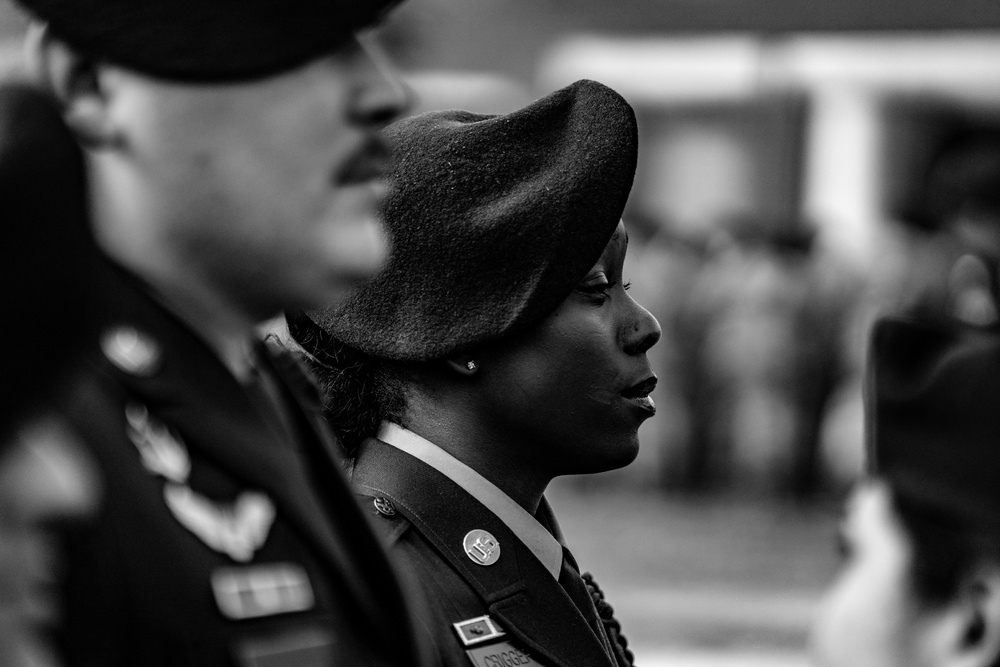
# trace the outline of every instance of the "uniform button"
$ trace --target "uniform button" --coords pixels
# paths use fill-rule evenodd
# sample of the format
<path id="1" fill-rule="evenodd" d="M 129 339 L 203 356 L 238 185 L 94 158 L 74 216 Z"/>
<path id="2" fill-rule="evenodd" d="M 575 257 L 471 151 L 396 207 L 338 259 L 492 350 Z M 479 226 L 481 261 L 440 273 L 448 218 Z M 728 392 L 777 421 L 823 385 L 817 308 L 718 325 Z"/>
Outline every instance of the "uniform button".
<path id="1" fill-rule="evenodd" d="M 392 503 L 386 497 L 378 497 L 373 500 L 374 506 L 379 513 L 386 516 L 392 516 L 396 514 L 396 510 Z"/>

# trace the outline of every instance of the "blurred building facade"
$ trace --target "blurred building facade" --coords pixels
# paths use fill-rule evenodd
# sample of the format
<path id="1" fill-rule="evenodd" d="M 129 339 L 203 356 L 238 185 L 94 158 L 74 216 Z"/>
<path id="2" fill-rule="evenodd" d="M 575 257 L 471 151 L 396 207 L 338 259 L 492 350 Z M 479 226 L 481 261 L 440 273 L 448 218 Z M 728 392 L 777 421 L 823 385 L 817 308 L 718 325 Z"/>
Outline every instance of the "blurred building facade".
<path id="1" fill-rule="evenodd" d="M 941 143 L 958 130 L 996 127 L 1000 109 L 1000 4 L 986 0 L 933 1 L 693 0 L 411 0 L 388 31 L 390 43 L 420 74 L 415 87 L 423 107 L 456 106 L 455 96 L 419 83 L 428 70 L 455 74 L 456 90 L 470 70 L 497 80 L 478 111 L 507 111 L 536 96 L 580 78 L 595 78 L 617 89 L 635 106 L 640 122 L 640 166 L 627 213 L 634 248 L 628 260 L 635 293 L 660 318 L 665 338 L 652 353 L 659 368 L 658 417 L 644 425 L 641 462 L 609 479 L 670 489 L 732 489 L 757 493 L 804 496 L 851 482 L 863 467 L 861 377 L 868 326 L 876 314 L 939 301 L 958 250 L 947 232 L 927 223 L 922 190 L 930 160 Z"/>
<path id="2" fill-rule="evenodd" d="M 928 223 L 921 188 L 936 148 L 957 130 L 1000 129 L 1000 4 L 993 0 L 839 0 L 489 0 L 408 0 L 382 30 L 383 42 L 408 71 L 418 110 L 458 106 L 480 112 L 506 112 L 577 78 L 597 79 L 619 90 L 635 106 L 640 124 L 640 165 L 626 215 L 633 241 L 629 261 L 636 296 L 661 320 L 665 338 L 652 352 L 662 382 L 654 395 L 661 413 L 644 426 L 642 461 L 609 479 L 667 489 L 730 489 L 801 496 L 850 482 L 862 467 L 860 382 L 867 328 L 876 313 L 936 300 L 958 250 L 945 232 Z M 0 0 L 0 52 L 14 54 L 25 19 L 4 0 Z"/>

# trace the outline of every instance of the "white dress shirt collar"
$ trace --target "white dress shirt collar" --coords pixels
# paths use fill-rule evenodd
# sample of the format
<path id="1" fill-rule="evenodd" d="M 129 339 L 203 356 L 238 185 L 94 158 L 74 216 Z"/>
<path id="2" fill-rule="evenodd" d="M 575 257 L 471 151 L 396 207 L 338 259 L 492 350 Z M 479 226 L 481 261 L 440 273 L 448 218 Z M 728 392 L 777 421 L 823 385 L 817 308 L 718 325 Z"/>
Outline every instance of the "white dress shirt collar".
<path id="1" fill-rule="evenodd" d="M 496 515 L 536 557 L 554 578 L 558 579 L 563 559 L 561 536 L 557 525 L 552 525 L 557 537 L 551 533 L 533 516 L 494 484 L 438 446 L 422 437 L 394 423 L 384 422 L 377 437 L 384 442 L 418 459 L 432 467 L 462 488 Z"/>

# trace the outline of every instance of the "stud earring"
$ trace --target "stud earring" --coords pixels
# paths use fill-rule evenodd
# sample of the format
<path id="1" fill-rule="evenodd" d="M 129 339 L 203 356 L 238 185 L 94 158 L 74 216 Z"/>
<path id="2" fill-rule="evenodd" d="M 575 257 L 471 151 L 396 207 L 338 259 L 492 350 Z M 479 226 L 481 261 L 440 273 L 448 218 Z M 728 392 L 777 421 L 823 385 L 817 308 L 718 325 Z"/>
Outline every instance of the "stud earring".
<path id="1" fill-rule="evenodd" d="M 466 366 L 469 371 L 475 371 L 478 369 L 478 365 L 476 361 L 474 360 L 471 360 L 467 361 Z"/>

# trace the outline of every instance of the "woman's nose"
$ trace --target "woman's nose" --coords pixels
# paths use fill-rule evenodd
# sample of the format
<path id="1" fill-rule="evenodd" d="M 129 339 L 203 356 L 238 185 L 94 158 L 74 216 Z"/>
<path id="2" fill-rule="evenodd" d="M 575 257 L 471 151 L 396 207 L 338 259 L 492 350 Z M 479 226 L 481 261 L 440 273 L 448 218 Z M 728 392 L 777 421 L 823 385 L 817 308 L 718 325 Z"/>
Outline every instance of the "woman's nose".
<path id="1" fill-rule="evenodd" d="M 624 349 L 627 354 L 634 355 L 643 354 L 659 341 L 662 331 L 657 319 L 647 310 L 635 301 L 630 299 L 634 310 L 632 321 L 625 333 Z"/>

